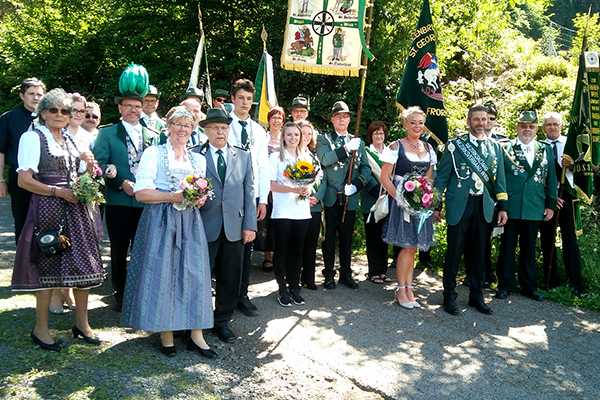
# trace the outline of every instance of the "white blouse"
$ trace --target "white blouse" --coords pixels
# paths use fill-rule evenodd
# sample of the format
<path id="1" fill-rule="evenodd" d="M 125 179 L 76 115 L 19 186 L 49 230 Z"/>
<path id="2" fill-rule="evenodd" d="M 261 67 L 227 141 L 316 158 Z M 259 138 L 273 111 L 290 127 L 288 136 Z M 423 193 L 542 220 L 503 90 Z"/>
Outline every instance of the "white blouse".
<path id="1" fill-rule="evenodd" d="M 284 193 L 272 191 L 273 201 L 273 206 L 271 214 L 271 219 L 283 219 L 302 220 L 311 218 L 310 205 L 308 197 L 303 200 L 299 199 L 299 195 L 295 193 Z M 289 180 L 282 174 L 287 166 L 296 162 L 296 158 L 291 155 L 284 150 L 285 154 L 284 160 L 280 161 L 280 152 L 274 152 L 269 156 L 271 167 L 271 175 L 270 180 L 286 186 L 293 186 Z M 299 159 L 304 159 L 308 161 L 312 161 L 309 155 L 300 155 Z"/>
<path id="2" fill-rule="evenodd" d="M 91 146 L 93 135 L 81 127 L 79 127 L 77 133 L 73 134 L 74 133 L 69 132 L 75 143 L 79 152 L 87 152 L 91 151 Z"/>
<path id="3" fill-rule="evenodd" d="M 158 172 L 159 154 L 158 146 L 149 146 L 143 153 L 141 157 L 135 177 L 134 190 L 136 192 L 146 189 L 156 189 L 156 180 Z M 206 176 L 206 159 L 197 153 L 191 152 L 187 152 L 184 156 L 184 160 L 176 160 L 174 151 L 170 143 L 167 140 L 167 154 L 170 170 L 186 170 L 193 171 L 193 166 L 191 161 L 187 155 L 189 154 L 194 158 L 194 162 L 198 166 L 199 170 L 194 171 L 194 174 L 198 174 L 202 176 Z"/>
<path id="4" fill-rule="evenodd" d="M 18 165 L 17 172 L 32 170 L 35 174 L 39 172 L 38 168 L 41 154 L 41 146 L 40 139 L 37 132 L 33 131 L 26 131 L 20 138 L 18 150 Z M 62 131 L 66 137 L 68 150 L 63 148 L 57 143 L 52 134 L 45 125 L 36 126 L 44 135 L 48 144 L 50 154 L 56 157 L 63 157 L 67 165 L 69 165 L 69 157 L 77 157 L 81 154 L 73 145 L 69 138 L 73 139 L 70 134 L 65 131 Z M 83 172 L 86 167 L 85 161 L 80 161 L 79 172 Z"/>
<path id="5" fill-rule="evenodd" d="M 429 155 L 425 154 L 421 157 L 415 153 L 411 152 L 404 151 L 405 154 L 408 160 L 414 162 L 418 162 L 431 160 L 431 165 L 435 165 L 437 162 L 437 156 L 435 151 L 432 146 L 428 144 L 429 152 L 428 150 Z M 392 149 L 386 146 L 380 158 L 385 163 L 395 164 L 397 160 L 398 156 L 398 149 Z M 403 144 L 398 143 L 399 147 Z"/>

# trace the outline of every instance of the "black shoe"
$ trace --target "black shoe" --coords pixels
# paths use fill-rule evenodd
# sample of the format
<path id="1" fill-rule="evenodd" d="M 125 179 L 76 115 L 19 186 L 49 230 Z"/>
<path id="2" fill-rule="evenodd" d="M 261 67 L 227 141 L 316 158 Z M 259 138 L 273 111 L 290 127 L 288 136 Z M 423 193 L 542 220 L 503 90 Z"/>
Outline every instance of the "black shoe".
<path id="1" fill-rule="evenodd" d="M 336 284 L 333 278 L 326 278 L 324 282 L 323 287 L 328 290 L 332 290 L 336 288 Z"/>
<path id="2" fill-rule="evenodd" d="M 239 300 L 237 306 L 238 310 L 242 312 L 245 316 L 252 317 L 256 316 L 258 315 L 257 308 L 250 300 L 247 296 L 242 296 Z"/>
<path id="3" fill-rule="evenodd" d="M 168 357 L 174 357 L 176 354 L 176 347 L 174 346 L 165 346 L 161 345 L 160 350 L 160 352 Z"/>
<path id="4" fill-rule="evenodd" d="M 544 300 L 543 296 L 539 293 L 536 291 L 531 292 L 523 291 L 520 293 L 524 296 L 536 301 L 540 302 Z"/>
<path id="5" fill-rule="evenodd" d="M 358 283 L 350 276 L 345 276 L 347 277 L 340 277 L 338 283 L 352 289 L 358 289 L 359 287 Z"/>
<path id="6" fill-rule="evenodd" d="M 236 337 L 237 337 L 230 328 L 226 325 L 222 325 L 218 326 L 215 326 L 212 330 L 215 335 L 223 342 L 227 343 L 231 343 L 235 341 Z"/>
<path id="7" fill-rule="evenodd" d="M 469 299 L 468 306 L 473 307 L 481 313 L 488 315 L 492 314 L 493 312 L 491 308 L 485 304 L 485 302 L 481 299 L 471 299 L 473 298 Z"/>
<path id="8" fill-rule="evenodd" d="M 280 305 L 284 307 L 291 307 L 293 302 L 289 292 L 285 289 L 281 290 L 280 288 L 277 300 Z"/>
<path id="9" fill-rule="evenodd" d="M 291 291 L 290 296 L 290 297 L 292 301 L 295 305 L 300 305 L 305 304 L 305 300 L 300 296 L 299 292 L 293 291 Z"/>
<path id="10" fill-rule="evenodd" d="M 113 311 L 121 313 L 120 312 L 122 311 L 122 307 L 123 301 L 122 296 L 116 294 L 115 293 L 113 297 L 114 299 L 114 303 L 112 307 Z"/>
<path id="11" fill-rule="evenodd" d="M 102 341 L 97 337 L 87 336 L 77 327 L 73 326 L 71 330 L 73 335 L 73 338 L 76 339 L 80 338 L 84 340 L 86 343 L 94 345 L 101 345 Z"/>
<path id="12" fill-rule="evenodd" d="M 313 282 L 314 283 L 310 283 L 304 282 L 302 286 L 310 290 L 317 290 L 317 285 Z"/>
<path id="13" fill-rule="evenodd" d="M 444 301 L 443 307 L 444 311 L 450 314 L 455 316 L 459 315 L 459 309 L 455 301 L 451 300 L 452 301 Z"/>
<path id="14" fill-rule="evenodd" d="M 505 289 L 498 289 L 495 296 L 498 299 L 507 299 L 509 296 L 509 291 Z"/>
<path id="15" fill-rule="evenodd" d="M 58 341 L 53 342 L 55 343 L 49 344 L 44 342 L 37 337 L 32 331 L 30 335 L 32 340 L 34 344 L 38 345 L 41 349 L 49 351 L 54 351 L 59 352 L 62 350 L 63 346 L 62 347 L 62 342 Z"/>
<path id="16" fill-rule="evenodd" d="M 201 356 L 206 358 L 209 359 L 213 359 L 217 357 L 217 353 L 211 349 L 209 348 L 207 349 L 203 349 L 200 347 L 190 338 L 187 343 L 187 350 L 193 351 L 197 351 Z"/>

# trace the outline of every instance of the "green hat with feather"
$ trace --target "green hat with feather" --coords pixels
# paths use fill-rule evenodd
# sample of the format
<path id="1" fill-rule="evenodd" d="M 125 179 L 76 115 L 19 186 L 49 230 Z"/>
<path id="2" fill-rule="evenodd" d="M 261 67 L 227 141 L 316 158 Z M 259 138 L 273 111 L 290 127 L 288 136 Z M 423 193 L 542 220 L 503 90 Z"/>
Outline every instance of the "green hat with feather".
<path id="1" fill-rule="evenodd" d="M 144 97 L 149 92 L 149 76 L 147 71 L 144 66 L 132 63 L 130 63 L 122 73 L 120 77 L 118 85 L 120 96 L 116 97 L 116 102 L 120 104 L 123 99 L 134 99 L 142 101 Z"/>

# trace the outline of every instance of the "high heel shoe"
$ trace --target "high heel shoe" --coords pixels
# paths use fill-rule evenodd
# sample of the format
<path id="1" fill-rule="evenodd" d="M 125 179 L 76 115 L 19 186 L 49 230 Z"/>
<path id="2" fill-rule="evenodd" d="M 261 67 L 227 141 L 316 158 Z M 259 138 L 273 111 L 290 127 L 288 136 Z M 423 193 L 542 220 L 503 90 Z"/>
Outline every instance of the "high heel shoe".
<path id="1" fill-rule="evenodd" d="M 160 352 L 168 357 L 174 357 L 176 354 L 176 348 L 173 344 L 173 346 L 163 346 L 161 343 Z"/>
<path id="2" fill-rule="evenodd" d="M 30 335 L 32 340 L 34 344 L 38 345 L 41 349 L 49 351 L 53 351 L 60 352 L 62 349 L 62 343 L 59 341 L 55 341 L 54 343 L 50 344 L 44 342 L 36 336 L 35 335 L 33 331 L 32 331 Z"/>
<path id="3" fill-rule="evenodd" d="M 410 302 L 413 306 L 413 308 L 420 308 L 422 307 L 420 303 L 419 304 L 415 298 L 414 300 Z M 412 292 L 413 286 L 409 285 L 405 286 L 406 289 L 410 289 Z M 414 295 L 413 296 L 414 298 Z"/>
<path id="4" fill-rule="evenodd" d="M 201 356 L 206 358 L 209 359 L 213 359 L 217 357 L 217 353 L 211 349 L 210 348 L 204 349 L 203 349 L 199 346 L 190 338 L 187 343 L 187 349 L 191 351 L 197 351 Z"/>
<path id="5" fill-rule="evenodd" d="M 96 336 L 86 336 L 77 326 L 73 326 L 71 330 L 73 335 L 74 339 L 78 339 L 79 338 L 83 339 L 86 343 L 98 346 L 103 342 Z"/>
<path id="6" fill-rule="evenodd" d="M 395 302 L 400 306 L 406 309 L 413 309 L 414 307 L 413 302 L 401 301 L 398 299 L 398 294 L 400 290 L 405 288 L 403 285 L 402 287 L 398 287 L 395 291 Z"/>

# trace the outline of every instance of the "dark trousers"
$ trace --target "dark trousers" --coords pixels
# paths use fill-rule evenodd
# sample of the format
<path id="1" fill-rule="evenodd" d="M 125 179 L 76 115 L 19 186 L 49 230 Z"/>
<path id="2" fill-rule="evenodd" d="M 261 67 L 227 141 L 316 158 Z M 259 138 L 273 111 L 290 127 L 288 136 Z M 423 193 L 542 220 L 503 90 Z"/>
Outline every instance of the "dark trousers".
<path id="1" fill-rule="evenodd" d="M 300 290 L 300 272 L 302 251 L 307 231 L 311 220 L 309 219 L 300 220 L 284 219 L 272 219 L 271 224 L 273 229 L 274 243 L 274 248 L 273 263 L 275 276 L 280 290 L 289 287 L 290 290 L 296 292 Z"/>
<path id="2" fill-rule="evenodd" d="M 469 196 L 466 208 L 460 221 L 455 225 L 448 225 L 447 230 L 447 247 L 444 266 L 443 276 L 444 296 L 454 298 L 456 295 L 455 289 L 456 285 L 456 275 L 457 275 L 461 258 L 466 251 L 469 255 L 464 257 L 469 273 L 467 277 L 470 290 L 470 297 L 477 299 L 482 299 L 482 285 L 484 277 L 484 262 L 485 240 L 488 230 L 488 224 L 485 220 L 483 213 L 483 196 Z M 468 248 L 464 247 L 468 241 Z"/>
<path id="3" fill-rule="evenodd" d="M 222 230 L 217 240 L 213 241 L 208 244 L 210 263 L 213 277 L 216 281 L 215 296 L 214 325 L 219 326 L 227 325 L 232 316 L 238 301 L 239 295 L 244 253 L 244 246 L 241 240 L 232 242 L 228 240 L 223 230 Z"/>
<path id="4" fill-rule="evenodd" d="M 368 274 L 369 278 L 375 276 L 386 274 L 388 265 L 387 266 L 388 254 L 388 245 L 382 240 L 382 232 L 385 218 L 376 223 L 374 217 L 371 217 L 371 221 L 367 222 L 369 214 L 363 214 L 365 233 L 365 237 L 368 266 Z"/>
<path id="5" fill-rule="evenodd" d="M 511 290 L 514 286 L 515 264 L 515 255 L 517 244 L 519 245 L 519 269 L 518 273 L 520 288 L 524 293 L 533 293 L 536 289 L 537 284 L 536 273 L 536 244 L 537 234 L 540 225 L 540 221 L 509 219 L 504 228 L 501 244 L 500 253 L 497 266 L 498 284 L 498 289 Z"/>
<path id="6" fill-rule="evenodd" d="M 321 211 L 317 212 L 311 212 L 311 219 L 309 223 L 302 251 L 302 262 L 301 281 L 302 283 L 313 284 L 315 283 L 316 254 L 320 232 L 321 226 Z"/>
<path id="7" fill-rule="evenodd" d="M 15 235 L 15 242 L 18 242 L 22 230 L 28 213 L 31 196 L 30 192 L 18 186 L 18 174 L 11 167 L 8 177 L 7 188 L 10 195 L 11 203 L 11 208 L 14 221 Z"/>
<path id="8" fill-rule="evenodd" d="M 540 230 L 541 236 L 541 246 L 543 254 L 544 280 L 545 284 L 549 284 L 550 288 L 558 286 L 560 282 L 557 266 L 557 254 L 555 244 L 556 230 L 558 224 L 561 234 L 563 259 L 565 267 L 566 274 L 570 284 L 575 290 L 581 291 L 583 288 L 581 272 L 582 265 L 580 252 L 575 231 L 575 226 L 573 205 L 571 196 L 565 193 L 563 196 L 565 203 L 558 216 L 558 223 L 555 215 L 550 221 L 542 222 Z"/>
<path id="9" fill-rule="evenodd" d="M 144 208 L 113 205 L 106 205 L 105 210 L 105 219 L 110 242 L 111 272 L 112 287 L 115 292 L 115 298 L 119 303 L 122 302 L 126 280 L 127 268 L 127 257 L 130 248 L 133 244 L 139 220 Z"/>
<path id="10" fill-rule="evenodd" d="M 335 275 L 334 265 L 335 261 L 335 256 L 336 242 L 338 242 L 339 250 L 340 277 L 351 277 L 352 272 L 351 267 L 352 237 L 356 215 L 355 211 L 346 210 L 345 221 L 341 221 L 343 211 L 343 207 L 337 202 L 333 207 L 325 207 L 324 211 L 325 219 L 325 236 L 322 247 L 324 265 L 323 274 L 326 279 L 333 279 Z"/>

